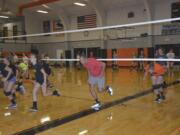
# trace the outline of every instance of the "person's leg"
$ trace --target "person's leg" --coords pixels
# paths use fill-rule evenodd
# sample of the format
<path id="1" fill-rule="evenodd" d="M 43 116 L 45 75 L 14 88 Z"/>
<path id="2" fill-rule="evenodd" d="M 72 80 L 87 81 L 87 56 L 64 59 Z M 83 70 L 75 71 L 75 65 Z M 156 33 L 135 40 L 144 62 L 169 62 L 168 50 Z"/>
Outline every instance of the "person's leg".
<path id="1" fill-rule="evenodd" d="M 143 61 L 139 62 L 139 71 L 142 71 L 142 62 Z"/>
<path id="2" fill-rule="evenodd" d="M 41 85 L 42 91 L 43 96 L 48 96 L 52 95 L 52 92 L 47 91 L 47 87 L 46 84 L 42 84 L 44 85 Z"/>
<path id="3" fill-rule="evenodd" d="M 17 91 L 22 95 L 24 95 L 26 90 L 25 91 L 25 87 L 23 85 L 23 81 L 21 77 L 20 78 L 17 84 L 16 91 Z"/>
<path id="4" fill-rule="evenodd" d="M 141 67 L 141 71 L 145 72 L 144 71 L 144 62 L 142 60 Z"/>
<path id="5" fill-rule="evenodd" d="M 53 86 L 49 79 L 49 75 L 47 73 L 47 81 L 46 79 L 47 84 L 47 88 L 52 88 Z"/>
<path id="6" fill-rule="evenodd" d="M 169 80 L 171 77 L 171 67 L 170 62 L 167 62 L 167 67 L 168 77 L 168 81 L 171 81 Z"/>
<path id="7" fill-rule="evenodd" d="M 170 70 L 171 78 L 175 77 L 174 76 L 174 62 L 170 62 Z"/>
<path id="8" fill-rule="evenodd" d="M 97 78 L 98 88 L 99 92 L 108 92 L 112 97 L 113 93 L 113 90 L 109 85 L 105 87 L 105 78 L 103 77 L 99 77 L 101 78 Z"/>
<path id="9" fill-rule="evenodd" d="M 164 80 L 163 76 L 158 76 L 157 80 L 157 84 L 160 85 L 159 91 L 160 97 L 162 100 L 165 100 L 164 90 L 163 85 L 164 87 Z"/>
<path id="10" fill-rule="evenodd" d="M 56 90 L 52 91 L 48 91 L 47 89 L 47 85 L 46 84 L 42 84 L 44 85 L 41 85 L 42 91 L 43 96 L 60 96 L 59 92 Z"/>
<path id="11" fill-rule="evenodd" d="M 98 99 L 98 97 L 96 93 L 96 88 L 95 87 L 97 83 L 97 81 L 96 77 L 90 76 L 89 75 L 88 81 L 89 87 L 89 91 L 91 95 L 97 104 L 98 103 L 100 102 Z"/>
<path id="12" fill-rule="evenodd" d="M 100 103 L 100 102 L 96 93 L 96 92 L 95 88 L 96 90 L 95 85 L 89 84 L 89 91 L 91 95 L 92 96 L 96 103 Z"/>
<path id="13" fill-rule="evenodd" d="M 118 61 L 115 61 L 115 68 L 118 69 L 119 68 L 118 63 Z"/>
<path id="14" fill-rule="evenodd" d="M 13 96 L 12 91 L 14 84 L 14 82 L 8 81 L 7 84 L 7 86 L 5 90 L 5 95 L 7 96 L 11 103 L 12 104 L 8 106 L 9 109 L 14 108 L 16 108 L 16 105 L 15 96 Z"/>
<path id="15" fill-rule="evenodd" d="M 158 86 L 157 80 L 157 76 L 152 76 L 151 79 L 152 77 L 152 82 L 153 90 L 156 95 L 156 97 L 155 101 L 158 102 L 159 102 L 160 96 L 159 89 L 158 91 L 158 87 L 157 84 Z"/>
<path id="16" fill-rule="evenodd" d="M 6 80 L 3 84 L 3 87 L 4 91 L 7 89 L 8 83 Z"/>
<path id="17" fill-rule="evenodd" d="M 41 85 L 37 82 L 35 82 L 32 95 L 33 101 L 32 108 L 31 106 L 30 111 L 34 112 L 38 110 L 37 103 L 37 93 L 40 86 Z"/>

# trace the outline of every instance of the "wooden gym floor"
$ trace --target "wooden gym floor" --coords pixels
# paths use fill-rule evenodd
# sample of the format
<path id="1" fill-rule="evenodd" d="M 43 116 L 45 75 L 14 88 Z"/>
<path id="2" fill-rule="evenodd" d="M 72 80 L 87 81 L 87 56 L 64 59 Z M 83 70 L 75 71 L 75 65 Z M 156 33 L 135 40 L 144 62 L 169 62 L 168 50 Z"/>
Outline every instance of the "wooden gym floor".
<path id="1" fill-rule="evenodd" d="M 26 90 L 27 92 L 25 96 L 17 95 L 18 108 L 15 110 L 6 110 L 5 108 L 9 102 L 3 94 L 2 88 L 0 94 L 1 101 L 0 108 L 0 135 L 20 134 L 25 133 L 24 131 L 32 130 L 37 128 L 43 124 L 43 132 L 39 132 L 38 135 L 80 135 L 84 133 L 86 135 L 180 135 L 180 85 L 175 85 L 167 88 L 167 100 L 161 104 L 157 104 L 153 102 L 155 96 L 151 93 L 141 97 L 104 109 L 100 111 L 87 114 L 82 114 L 86 117 L 76 117 L 75 120 L 70 120 L 64 124 L 62 123 L 47 130 L 45 129 L 49 126 L 41 123 L 44 118 L 47 118 L 51 121 L 63 118 L 67 119 L 74 114 L 88 110 L 94 102 L 91 97 L 88 90 L 87 79 L 87 75 L 85 70 L 67 69 L 54 69 L 54 76 L 49 78 L 60 91 L 62 95 L 61 97 L 42 97 L 40 90 L 39 92 L 38 103 L 39 107 L 39 111 L 35 113 L 28 112 L 28 108 L 31 106 L 32 98 L 31 94 L 33 85 L 32 83 L 25 83 Z M 142 81 L 143 73 L 138 73 L 135 71 L 130 72 L 128 69 L 122 69 L 114 71 L 111 69 L 106 69 L 106 80 L 107 84 L 111 84 L 114 89 L 114 96 L 110 97 L 107 93 L 99 94 L 100 100 L 104 103 L 110 102 L 119 99 L 144 91 L 151 87 L 150 79 L 144 82 Z M 166 77 L 167 82 L 171 82 L 180 77 L 180 73 L 175 71 L 174 77 L 170 78 Z"/>

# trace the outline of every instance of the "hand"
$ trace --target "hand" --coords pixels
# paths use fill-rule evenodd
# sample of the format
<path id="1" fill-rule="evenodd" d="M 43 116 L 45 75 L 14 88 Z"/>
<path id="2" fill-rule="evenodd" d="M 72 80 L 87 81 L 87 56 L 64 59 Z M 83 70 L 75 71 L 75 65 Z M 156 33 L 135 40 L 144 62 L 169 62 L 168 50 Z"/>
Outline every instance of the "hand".
<path id="1" fill-rule="evenodd" d="M 102 77 L 104 76 L 104 71 L 102 71 L 99 76 Z"/>

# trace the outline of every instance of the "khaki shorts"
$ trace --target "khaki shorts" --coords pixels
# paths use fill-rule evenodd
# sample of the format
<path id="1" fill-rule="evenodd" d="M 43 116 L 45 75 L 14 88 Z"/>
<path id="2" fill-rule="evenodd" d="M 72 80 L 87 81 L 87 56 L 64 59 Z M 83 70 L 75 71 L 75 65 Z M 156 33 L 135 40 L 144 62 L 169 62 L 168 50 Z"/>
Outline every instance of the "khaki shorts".
<path id="1" fill-rule="evenodd" d="M 99 77 L 89 76 L 88 81 L 88 83 L 92 86 L 93 86 L 97 85 L 99 90 L 105 89 L 104 88 L 105 82 L 105 78 L 103 77 Z"/>

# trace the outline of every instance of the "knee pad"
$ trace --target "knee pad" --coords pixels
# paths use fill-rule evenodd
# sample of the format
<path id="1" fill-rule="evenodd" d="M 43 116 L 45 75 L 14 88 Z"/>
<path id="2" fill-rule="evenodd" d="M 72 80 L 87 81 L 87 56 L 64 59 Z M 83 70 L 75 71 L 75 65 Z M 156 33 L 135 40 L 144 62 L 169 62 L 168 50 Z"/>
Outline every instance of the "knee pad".
<path id="1" fill-rule="evenodd" d="M 4 91 L 5 96 L 10 96 L 11 94 L 11 92 L 8 92 Z"/>
<path id="2" fill-rule="evenodd" d="M 153 90 L 159 89 L 160 87 L 160 85 L 154 85 L 152 86 Z"/>
<path id="3" fill-rule="evenodd" d="M 154 85 L 152 86 L 154 91 L 154 89 L 160 89 L 161 88 L 165 89 L 167 86 L 166 82 L 164 82 L 161 84 Z"/>

